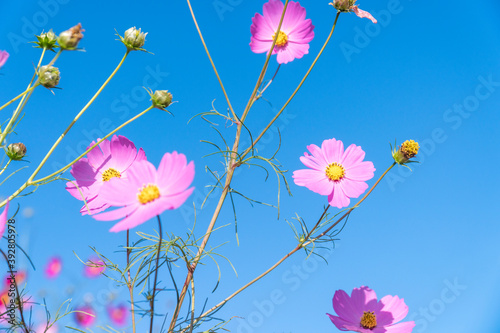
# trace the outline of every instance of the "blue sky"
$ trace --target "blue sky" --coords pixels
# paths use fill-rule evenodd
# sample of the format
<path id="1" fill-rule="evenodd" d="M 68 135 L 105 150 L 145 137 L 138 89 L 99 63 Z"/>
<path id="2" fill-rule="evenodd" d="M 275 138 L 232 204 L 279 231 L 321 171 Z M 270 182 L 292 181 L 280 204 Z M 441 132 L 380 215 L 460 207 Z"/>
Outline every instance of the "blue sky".
<path id="1" fill-rule="evenodd" d="M 239 247 L 236 243 L 233 214 L 227 201 L 217 225 L 231 224 L 212 235 L 211 247 L 226 243 L 219 251 L 230 258 L 238 273 L 236 277 L 228 263 L 221 260 L 222 282 L 213 294 L 217 273 L 213 265 L 197 269 L 199 303 L 215 304 L 270 266 L 295 246 L 293 234 L 285 221 L 298 213 L 311 226 L 320 214 L 327 199 L 293 184 L 290 172 L 303 167 L 299 159 L 309 144 L 332 138 L 360 145 L 375 165 L 377 178 L 391 163 L 389 143 L 412 138 L 421 142 L 420 162 L 411 173 L 402 168 L 393 170 L 364 204 L 354 212 L 328 257 L 328 265 L 299 253 L 217 313 L 222 318 L 238 317 L 226 326 L 233 332 L 337 332 L 324 313 L 333 313 L 330 302 L 335 290 L 369 285 L 379 295 L 396 294 L 404 298 L 417 325 L 413 332 L 496 332 L 500 272 L 497 239 L 500 234 L 498 202 L 500 179 L 497 175 L 500 96 L 500 3 L 490 0 L 477 4 L 461 0 L 450 2 L 375 0 L 358 3 L 380 20 L 377 26 L 352 14 L 342 14 L 332 40 L 307 81 L 276 125 L 280 127 L 282 146 L 277 158 L 285 167 L 294 197 L 282 196 L 280 220 L 275 209 L 251 205 L 237 198 Z M 165 152 L 178 151 L 196 162 L 195 192 L 182 209 L 162 214 L 164 230 L 181 235 L 193 226 L 192 201 L 198 206 L 210 178 L 203 166 L 221 170 L 215 157 L 202 158 L 213 149 L 199 140 L 219 141 L 215 132 L 200 118 L 187 123 L 194 114 L 210 110 L 212 102 L 221 113 L 227 107 L 184 2 L 148 1 L 130 4 L 114 1 L 93 4 L 67 0 L 1 2 L 0 48 L 12 54 L 0 75 L 0 104 L 24 90 L 40 54 L 27 43 L 35 33 L 52 28 L 57 34 L 81 21 L 86 32 L 81 44 L 85 52 L 65 52 L 57 62 L 61 72 L 60 90 L 36 89 L 26 109 L 26 115 L 10 142 L 23 141 L 28 148 L 28 167 L 2 186 L 2 196 L 12 193 L 40 160 L 65 127 L 110 74 L 125 52 L 114 34 L 135 25 L 148 32 L 145 48 L 155 54 L 132 53 L 119 73 L 64 140 L 40 174 L 45 175 L 86 147 L 87 143 L 150 105 L 142 86 L 171 90 L 177 103 L 170 108 L 175 117 L 155 109 L 120 132 L 146 151 L 149 160 L 157 165 Z M 66 192 L 62 181 L 40 187 L 33 195 L 13 201 L 22 209 L 16 223 L 21 231 L 18 240 L 34 260 L 38 270 L 30 273 L 29 291 L 39 300 L 45 295 L 52 310 L 70 296 L 76 306 L 90 297 L 99 308 L 99 299 L 113 288 L 107 279 L 89 281 L 79 275 L 83 267 L 74 256 L 88 257 L 91 245 L 123 264 L 123 254 L 116 252 L 125 240 L 125 233 L 109 234 L 110 224 L 79 215 L 80 204 Z M 222 0 L 192 2 L 204 36 L 235 109 L 241 114 L 265 58 L 249 50 L 251 17 L 262 10 L 263 1 Z M 255 104 L 246 124 L 256 135 L 287 99 L 321 47 L 331 26 L 335 11 L 325 2 L 306 0 L 301 2 L 315 26 L 315 37 L 310 46 L 310 54 L 283 67 L 261 101 Z M 276 204 L 277 180 L 256 169 L 243 169 L 235 178 L 234 187 L 255 199 Z M 62 256 L 65 271 L 55 282 L 43 279 L 43 265 L 52 255 Z M 196 235 L 201 236 L 205 230 L 216 203 L 215 196 L 197 216 Z M 269 157 L 279 145 L 276 128 L 262 142 L 258 152 Z M 170 312 L 174 294 L 166 292 L 159 301 L 160 307 Z M 235 130 L 221 122 L 219 128 L 231 142 Z M 136 230 L 151 233 L 157 223 L 149 220 Z M 121 291 L 116 297 L 126 303 L 128 293 Z M 273 57 L 268 75 L 278 67 Z M 28 207 L 34 211 L 33 217 L 22 213 Z M 168 288 L 168 276 L 159 275 Z M 97 323 L 108 324 L 104 315 Z M 27 267 L 26 260 L 20 260 L 20 267 Z M 41 308 L 32 315 L 38 320 Z"/>

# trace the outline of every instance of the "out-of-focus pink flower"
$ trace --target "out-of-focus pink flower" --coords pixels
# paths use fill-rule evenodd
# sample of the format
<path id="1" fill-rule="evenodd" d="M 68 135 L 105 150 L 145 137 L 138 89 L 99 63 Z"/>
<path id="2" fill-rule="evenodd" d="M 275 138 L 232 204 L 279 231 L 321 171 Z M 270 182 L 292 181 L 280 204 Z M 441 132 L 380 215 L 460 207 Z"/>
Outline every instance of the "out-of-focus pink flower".
<path id="1" fill-rule="evenodd" d="M 112 322 L 116 325 L 120 326 L 124 326 L 127 322 L 129 310 L 125 305 L 121 304 L 117 306 L 110 305 L 107 307 L 107 311 L 110 318 Z"/>
<path id="2" fill-rule="evenodd" d="M 108 203 L 102 199 L 99 194 L 102 188 L 112 179 L 125 180 L 127 177 L 127 172 L 129 168 L 134 162 L 146 159 L 144 151 L 140 148 L 138 152 L 133 143 L 125 137 L 114 135 L 110 140 L 104 140 L 97 147 L 87 154 L 87 158 L 82 158 L 72 166 L 71 173 L 75 178 L 74 182 L 68 182 L 66 188 L 72 196 L 80 200 L 84 198 L 87 202 L 88 208 L 84 205 L 80 211 L 83 215 L 88 213 L 93 214 L 100 212 L 110 207 Z M 88 148 L 94 145 L 93 141 Z"/>
<path id="3" fill-rule="evenodd" d="M 139 161 L 133 164 L 128 170 L 128 178 L 126 182 L 114 178 L 109 181 L 109 186 L 103 187 L 100 194 L 103 200 L 112 206 L 125 206 L 115 210 L 93 215 L 96 220 L 107 221 L 124 218 L 110 229 L 111 233 L 134 228 L 166 210 L 175 209 L 182 205 L 193 191 L 194 187 L 189 188 L 194 178 L 194 162 L 187 163 L 186 155 L 174 153 L 166 153 L 161 160 L 158 170 L 148 161 Z"/>
<path id="4" fill-rule="evenodd" d="M 387 295 L 378 302 L 376 294 L 372 289 L 363 286 L 359 288 L 354 288 L 350 297 L 344 290 L 337 290 L 333 298 L 333 308 L 338 316 L 327 314 L 336 327 L 342 331 L 351 331 L 363 333 L 410 333 L 415 325 L 414 321 L 403 322 L 399 323 L 408 313 L 408 307 L 403 300 L 396 296 Z"/>
<path id="5" fill-rule="evenodd" d="M 58 333 L 59 331 L 59 330 L 56 324 L 54 324 L 49 328 L 47 330 L 47 325 L 45 324 L 39 324 L 35 330 L 36 333 Z"/>
<path id="6" fill-rule="evenodd" d="M 25 270 L 19 270 L 13 275 L 15 276 L 15 280 L 17 284 L 18 285 L 22 283 L 26 280 L 26 277 L 27 275 Z M 5 288 L 8 289 L 9 289 L 12 282 L 11 274 L 9 272 L 5 278 Z"/>
<path id="7" fill-rule="evenodd" d="M 2 237 L 5 231 L 6 226 L 8 218 L 8 211 L 9 205 L 9 201 L 8 198 L 5 207 L 3 211 L 0 215 L 0 238 Z"/>
<path id="8" fill-rule="evenodd" d="M 5 64 L 9 56 L 9 53 L 6 51 L 0 50 L 0 68 Z"/>
<path id="9" fill-rule="evenodd" d="M 92 326 L 94 322 L 96 319 L 96 313 L 94 309 L 89 305 L 82 305 L 84 306 L 77 307 L 74 314 L 75 320 L 80 326 L 85 328 L 88 327 Z"/>
<path id="10" fill-rule="evenodd" d="M 290 62 L 296 58 L 302 58 L 304 54 L 307 54 L 309 49 L 309 43 L 314 37 L 314 27 L 309 19 L 305 19 L 306 15 L 306 11 L 298 2 L 290 1 L 287 7 L 280 31 L 274 48 L 272 54 L 277 54 L 277 62 L 281 64 Z M 252 52 L 259 53 L 269 52 L 279 25 L 284 7 L 283 3 L 279 0 L 271 0 L 263 5 L 263 15 L 256 13 L 252 20 L 251 31 L 251 40 L 250 45 Z"/>
<path id="11" fill-rule="evenodd" d="M 361 147 L 352 144 L 344 152 L 344 146 L 342 141 L 333 139 L 323 141 L 321 148 L 313 144 L 306 147 L 312 154 L 305 153 L 300 159 L 302 163 L 311 169 L 294 170 L 293 176 L 295 184 L 306 187 L 313 192 L 328 196 L 328 200 L 331 206 L 341 208 L 350 205 L 350 198 L 357 198 L 369 187 L 365 182 L 373 177 L 375 169 L 372 162 L 363 161 L 365 154 Z"/>
<path id="12" fill-rule="evenodd" d="M 45 270 L 45 274 L 48 279 L 54 279 L 58 277 L 61 272 L 62 268 L 62 261 L 60 257 L 55 256 L 50 259 L 47 264 Z"/>
<path id="13" fill-rule="evenodd" d="M 94 278 L 100 276 L 100 274 L 104 271 L 106 267 L 104 261 L 102 261 L 99 257 L 95 256 L 91 256 L 88 260 L 85 266 L 84 271 L 85 276 L 89 278 Z"/>

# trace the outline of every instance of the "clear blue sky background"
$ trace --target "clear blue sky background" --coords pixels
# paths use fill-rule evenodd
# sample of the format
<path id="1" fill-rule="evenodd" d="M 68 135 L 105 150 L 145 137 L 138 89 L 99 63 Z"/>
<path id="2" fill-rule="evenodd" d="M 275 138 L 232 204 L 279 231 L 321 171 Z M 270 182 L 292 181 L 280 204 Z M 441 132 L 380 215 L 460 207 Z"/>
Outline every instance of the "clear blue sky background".
<path id="1" fill-rule="evenodd" d="M 225 319 L 238 315 L 227 327 L 233 332 L 337 332 L 325 314 L 332 313 L 331 300 L 335 290 L 369 285 L 378 295 L 397 294 L 410 306 L 410 318 L 418 322 L 413 332 L 498 332 L 499 256 L 498 247 L 499 227 L 498 126 L 500 122 L 500 5 L 497 0 L 469 1 L 364 0 L 359 5 L 380 20 L 377 26 L 352 14 L 341 15 L 334 37 L 310 76 L 281 121 L 282 147 L 277 157 L 289 171 L 304 167 L 299 160 L 307 146 L 333 137 L 362 146 L 380 175 L 391 162 L 389 143 L 414 138 L 421 142 L 420 164 L 411 172 L 396 168 L 365 203 L 350 218 L 326 264 L 315 259 L 306 262 L 304 253 L 296 254 L 261 282 L 242 294 L 216 315 Z M 164 153 L 178 150 L 196 163 L 195 193 L 182 209 L 163 213 L 164 230 L 183 236 L 195 218 L 189 208 L 193 199 L 198 207 L 206 186 L 211 180 L 203 166 L 221 169 L 215 157 L 201 158 L 213 149 L 199 140 L 220 140 L 202 119 L 186 122 L 194 115 L 211 109 L 211 101 L 221 113 L 227 108 L 184 1 L 89 2 L 53 0 L 0 3 L 0 47 L 12 54 L 0 75 L 0 103 L 25 90 L 40 52 L 27 43 L 35 33 L 52 28 L 58 33 L 80 22 L 86 31 L 80 46 L 87 52 L 66 52 L 57 62 L 62 77 L 59 90 L 37 89 L 26 109 L 26 115 L 10 142 L 24 141 L 29 151 L 28 168 L 2 186 L 1 195 L 12 193 L 40 160 L 62 131 L 112 71 L 124 53 L 124 46 L 116 40 L 115 29 L 121 33 L 133 25 L 149 32 L 145 47 L 154 54 L 132 53 L 117 76 L 60 145 L 41 175 L 50 174 L 59 163 L 70 159 L 108 127 L 113 127 L 150 105 L 141 86 L 171 90 L 177 103 L 170 108 L 175 118 L 156 109 L 120 132 L 145 150 L 150 161 L 157 165 Z M 91 296 L 97 309 L 103 310 L 102 299 L 113 287 L 105 277 L 92 282 L 81 276 L 82 266 L 76 258 L 91 255 L 90 244 L 123 265 L 125 255 L 116 252 L 125 240 L 125 233 L 109 234 L 111 224 L 79 216 L 80 204 L 65 191 L 63 181 L 40 187 L 35 194 L 12 202 L 22 208 L 17 224 L 21 232 L 17 242 L 26 248 L 38 269 L 30 273 L 29 291 L 39 302 L 45 294 L 51 311 L 70 296 L 76 306 Z M 313 226 L 327 199 L 295 185 L 287 173 L 294 197 L 283 195 L 280 220 L 275 209 L 250 205 L 240 198 L 236 200 L 240 246 L 236 244 L 232 211 L 227 201 L 217 225 L 231 224 L 212 235 L 211 246 L 227 242 L 219 251 L 230 258 L 238 273 L 237 278 L 228 263 L 221 260 L 222 282 L 213 294 L 218 272 L 211 264 L 196 271 L 198 305 L 212 306 L 274 263 L 296 245 L 286 221 L 297 213 Z M 251 17 L 262 10 L 263 1 L 238 0 L 194 1 L 193 5 L 205 37 L 235 109 L 241 114 L 265 58 L 249 50 Z M 258 101 L 249 116 L 247 126 L 257 134 L 284 102 L 300 80 L 325 40 L 335 15 L 327 1 L 307 0 L 301 2 L 315 26 L 315 37 L 310 46 L 310 54 L 283 67 L 264 97 L 270 102 Z M 263 171 L 243 168 L 234 182 L 235 188 L 256 199 L 276 204 L 277 180 L 271 176 L 265 183 Z M 63 257 L 64 271 L 56 281 L 46 281 L 42 272 L 47 258 L 56 255 Z M 205 230 L 216 202 L 213 198 L 199 214 L 195 232 L 199 237 Z M 276 129 L 262 141 L 260 152 L 269 157 L 279 144 Z M 175 295 L 167 291 L 159 300 L 161 310 L 171 311 Z M 157 226 L 152 220 L 133 231 L 151 232 Z M 231 140 L 235 128 L 218 127 Z M 41 307 L 33 310 L 33 320 L 43 319 Z M 171 287 L 165 270 L 160 276 L 163 286 Z M 116 299 L 127 302 L 127 292 L 122 289 Z M 109 324 L 105 316 L 99 316 L 98 325 Z M 279 304 L 268 305 L 277 292 Z M 226 4 L 225 9 L 216 10 L 216 3 Z M 273 57 L 269 74 L 277 65 Z M 33 217 L 26 213 L 26 208 L 34 209 Z M 28 267 L 26 260 L 20 260 L 20 267 Z M 13 109 L 3 110 L 4 117 Z M 64 323 L 75 325 L 71 318 Z"/>

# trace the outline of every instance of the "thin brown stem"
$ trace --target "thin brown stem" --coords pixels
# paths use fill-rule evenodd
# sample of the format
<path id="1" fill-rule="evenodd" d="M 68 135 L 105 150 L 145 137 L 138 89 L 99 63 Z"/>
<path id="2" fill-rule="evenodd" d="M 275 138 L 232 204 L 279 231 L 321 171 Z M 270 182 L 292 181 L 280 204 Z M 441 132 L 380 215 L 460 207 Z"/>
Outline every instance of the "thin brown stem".
<path id="1" fill-rule="evenodd" d="M 159 260 L 161 248 L 162 240 L 162 227 L 160 217 L 158 214 L 157 216 L 159 228 L 159 239 L 158 248 L 156 256 L 156 263 L 154 280 L 153 289 L 153 293 L 150 302 L 151 313 L 150 326 L 150 333 L 154 332 L 153 331 L 154 311 L 154 304 L 156 293 L 157 283 L 157 279 L 159 267 Z"/>
<path id="2" fill-rule="evenodd" d="M 130 271 L 130 255 L 132 250 L 130 249 L 129 236 L 129 231 L 127 228 L 126 242 L 127 250 L 126 248 L 127 269 L 128 269 L 127 274 L 128 283 L 127 284 L 129 290 L 130 296 L 131 307 L 132 327 L 133 333 L 137 332 L 136 331 L 135 318 L 134 299 L 133 292 L 133 287 L 134 287 L 132 283 Z"/>

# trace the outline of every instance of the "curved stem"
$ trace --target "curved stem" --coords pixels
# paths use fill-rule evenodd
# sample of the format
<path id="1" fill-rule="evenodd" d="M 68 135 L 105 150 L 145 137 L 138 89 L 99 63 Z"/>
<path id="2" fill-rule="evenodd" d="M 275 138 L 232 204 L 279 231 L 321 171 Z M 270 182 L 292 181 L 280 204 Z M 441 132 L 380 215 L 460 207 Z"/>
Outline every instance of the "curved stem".
<path id="1" fill-rule="evenodd" d="M 259 135 L 250 147 L 245 150 L 241 156 L 241 160 L 250 152 L 257 143 L 264 135 L 270 127 L 277 119 L 288 105 L 294 97 L 301 87 L 307 78 L 329 42 L 332 36 L 336 26 L 340 13 L 338 11 L 331 30 L 329 35 L 326 40 L 323 46 L 303 78 L 295 90 L 280 110 L 270 122 L 266 127 Z"/>
<path id="2" fill-rule="evenodd" d="M 153 293 L 152 297 L 150 301 L 151 314 L 150 327 L 150 333 L 154 332 L 153 331 L 154 311 L 154 304 L 156 292 L 157 283 L 157 279 L 159 266 L 159 260 L 162 241 L 162 227 L 160 217 L 158 214 L 157 216 L 159 228 L 159 240 L 157 253 L 156 260 L 156 265 L 155 272 L 153 289 Z"/>
<path id="3" fill-rule="evenodd" d="M 126 256 L 127 264 L 128 272 L 127 270 L 128 287 L 130 295 L 131 305 L 131 306 L 132 328 L 134 333 L 136 332 L 135 315 L 134 305 L 133 288 L 130 271 L 130 255 L 132 250 L 129 247 L 129 231 L 127 228 L 126 243 L 127 248 L 126 251 Z"/>
<path id="4" fill-rule="evenodd" d="M 37 87 L 35 86 L 31 86 L 33 87 L 28 87 L 25 91 L 12 99 L 8 102 L 2 106 L 0 107 L 0 111 L 11 104 L 18 99 L 24 96 L 31 91 Z"/>
<path id="5" fill-rule="evenodd" d="M 8 162 L 6 164 L 2 169 L 1 171 L 0 169 L 0 175 L 3 174 L 3 173 L 7 168 L 10 164 L 12 160 L 12 159 L 9 158 Z"/>

